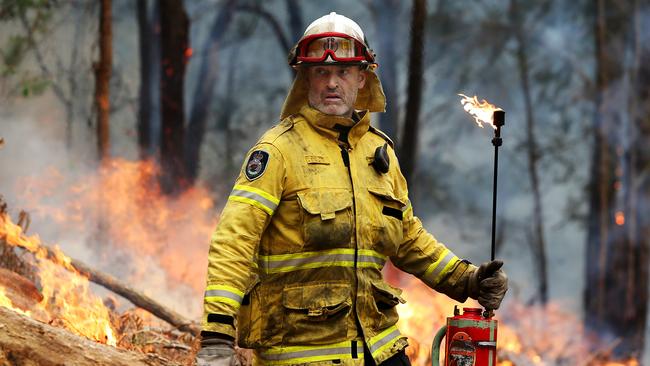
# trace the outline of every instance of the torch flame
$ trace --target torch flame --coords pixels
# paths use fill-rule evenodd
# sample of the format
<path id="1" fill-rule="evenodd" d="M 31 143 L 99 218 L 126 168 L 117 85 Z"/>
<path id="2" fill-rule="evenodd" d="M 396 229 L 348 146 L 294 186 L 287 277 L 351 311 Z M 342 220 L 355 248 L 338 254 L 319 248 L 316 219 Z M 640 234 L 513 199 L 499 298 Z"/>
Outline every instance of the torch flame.
<path id="1" fill-rule="evenodd" d="M 502 109 L 490 103 L 484 99 L 479 102 L 478 98 L 477 96 L 469 97 L 463 94 L 457 94 L 462 97 L 461 102 L 465 111 L 472 115 L 476 122 L 479 127 L 483 128 L 483 123 L 489 124 L 492 128 L 497 129 L 493 122 L 493 115 L 494 111 L 501 111 Z"/>

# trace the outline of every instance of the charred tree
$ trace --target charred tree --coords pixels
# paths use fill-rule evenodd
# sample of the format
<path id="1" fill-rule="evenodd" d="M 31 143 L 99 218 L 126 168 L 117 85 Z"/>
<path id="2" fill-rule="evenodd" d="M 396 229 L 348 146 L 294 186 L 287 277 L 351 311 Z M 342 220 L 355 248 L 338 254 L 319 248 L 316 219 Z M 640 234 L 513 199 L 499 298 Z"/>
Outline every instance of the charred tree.
<path id="1" fill-rule="evenodd" d="M 632 246 L 629 260 L 634 264 L 634 270 L 628 273 L 627 283 L 636 290 L 628 294 L 628 302 L 636 302 L 636 313 L 630 314 L 636 322 L 632 331 L 637 341 L 636 345 L 642 350 L 645 343 L 645 334 L 644 329 L 647 323 L 647 315 L 649 295 L 648 288 L 648 280 L 650 272 L 650 119 L 650 54 L 650 1 L 646 0 L 636 1 L 635 18 L 635 70 L 632 76 L 634 92 L 630 94 L 635 98 L 632 120 L 634 124 L 629 137 L 631 141 L 630 167 L 631 169 L 630 194 L 627 200 L 628 217 L 630 217 L 628 229 L 630 233 Z"/>
<path id="2" fill-rule="evenodd" d="M 608 0 L 600 0 L 595 3 L 594 16 L 596 64 L 596 111 L 593 122 L 595 134 L 591 169 L 586 268 L 585 313 L 590 315 L 584 324 L 592 331 L 620 340 L 613 353 L 618 359 L 641 358 L 644 344 L 648 305 L 648 252 L 650 245 L 648 214 L 648 175 L 650 122 L 648 114 L 650 99 L 647 88 L 650 75 L 647 31 L 648 25 L 639 7 L 648 8 L 648 0 L 625 3 Z M 633 54 L 633 63 L 625 58 Z"/>
<path id="3" fill-rule="evenodd" d="M 202 57 L 199 72 L 199 77 L 194 94 L 193 100 L 185 142 L 184 163 L 187 182 L 190 185 L 194 183 L 198 175 L 200 167 L 200 151 L 206 130 L 218 77 L 218 64 L 220 43 L 232 19 L 236 0 L 229 0 L 217 15 L 213 23 L 209 34 L 202 48 L 206 52 Z"/>
<path id="4" fill-rule="evenodd" d="M 523 25 L 524 20 L 517 0 L 510 0 L 510 16 L 512 29 L 516 42 L 516 56 L 521 90 L 524 101 L 526 125 L 526 145 L 528 165 L 528 173 L 533 197 L 532 244 L 533 260 L 537 265 L 538 288 L 539 299 L 542 304 L 546 304 L 548 300 L 548 283 L 546 247 L 544 237 L 543 210 L 538 165 L 541 156 L 535 134 L 535 122 L 530 80 L 529 61 L 526 36 Z"/>
<path id="5" fill-rule="evenodd" d="M 380 0 L 372 6 L 372 11 L 376 19 L 378 27 L 378 62 L 381 66 L 378 68 L 387 102 L 386 105 L 386 112 L 379 114 L 379 124 L 383 131 L 396 140 L 397 145 L 401 145 L 400 141 L 397 141 L 398 120 L 399 114 L 399 100 L 397 88 L 397 64 L 398 60 L 397 53 L 398 42 L 397 42 L 399 14 L 401 1 L 397 0 Z M 372 44 L 368 45 L 373 48 Z"/>
<path id="6" fill-rule="evenodd" d="M 96 81 L 95 86 L 95 104 L 97 115 L 97 122 L 96 130 L 98 157 L 100 161 L 105 161 L 109 156 L 109 118 L 110 92 L 109 88 L 112 66 L 112 23 L 111 0 L 101 0 L 100 4 L 99 23 L 99 49 L 100 53 L 98 62 L 94 63 L 94 68 Z"/>
<path id="7" fill-rule="evenodd" d="M 417 153 L 419 119 L 420 115 L 421 97 L 423 85 L 422 81 L 424 52 L 423 53 L 425 20 L 426 18 L 426 0 L 413 0 L 411 28 L 411 36 L 408 79 L 408 97 L 402 138 L 399 144 L 400 150 L 400 164 L 404 175 L 407 181 L 411 183 L 415 172 Z"/>
<path id="8" fill-rule="evenodd" d="M 148 0 L 138 0 L 136 5 L 138 28 L 138 35 L 140 55 L 140 85 L 139 90 L 138 125 L 138 139 L 139 155 L 142 160 L 149 158 L 152 152 L 152 123 L 153 95 L 152 80 L 158 76 L 153 71 L 152 64 L 158 60 L 154 55 L 155 32 L 153 21 L 149 15 L 148 4 Z"/>
<path id="9" fill-rule="evenodd" d="M 184 125 L 184 80 L 186 63 L 190 54 L 189 49 L 189 20 L 183 4 L 182 0 L 159 0 L 161 27 L 161 80 L 160 84 L 161 96 L 161 146 L 160 150 L 161 170 L 161 189 L 168 194 L 174 194 L 180 192 L 182 188 L 186 186 L 183 161 Z"/>

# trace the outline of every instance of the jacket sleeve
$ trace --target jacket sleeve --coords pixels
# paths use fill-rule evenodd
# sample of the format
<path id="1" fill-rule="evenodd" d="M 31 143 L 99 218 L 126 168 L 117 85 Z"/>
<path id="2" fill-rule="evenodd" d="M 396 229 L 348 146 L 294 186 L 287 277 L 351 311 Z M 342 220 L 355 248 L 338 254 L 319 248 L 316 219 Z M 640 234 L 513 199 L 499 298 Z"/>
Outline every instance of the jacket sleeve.
<path id="1" fill-rule="evenodd" d="M 251 285 L 256 274 L 258 246 L 263 232 L 274 213 L 282 195 L 285 175 L 284 161 L 278 149 L 267 143 L 260 143 L 251 149 L 226 203 L 211 239 L 208 261 L 207 283 L 204 299 L 204 312 L 202 324 L 203 331 L 216 332 L 235 337 L 235 328 L 234 321 L 245 294 Z"/>
<path id="2" fill-rule="evenodd" d="M 469 277 L 478 268 L 465 260 L 462 260 L 443 244 L 437 241 L 434 236 L 426 231 L 418 217 L 414 216 L 412 205 L 408 199 L 408 192 L 405 178 L 398 171 L 396 182 L 398 194 L 407 203 L 403 210 L 404 239 L 395 255 L 391 257 L 391 261 L 400 269 L 417 277 L 430 287 L 460 302 L 464 302 L 469 295 L 468 287 Z"/>

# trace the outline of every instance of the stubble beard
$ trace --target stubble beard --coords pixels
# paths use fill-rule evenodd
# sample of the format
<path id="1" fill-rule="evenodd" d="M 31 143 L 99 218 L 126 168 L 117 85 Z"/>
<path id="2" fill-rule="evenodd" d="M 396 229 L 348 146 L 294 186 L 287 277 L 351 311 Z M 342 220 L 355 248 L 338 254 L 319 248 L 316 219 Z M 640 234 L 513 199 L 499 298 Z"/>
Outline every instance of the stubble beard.
<path id="1" fill-rule="evenodd" d="M 325 101 L 327 97 L 319 95 L 315 98 L 309 95 L 309 104 L 314 108 L 325 114 L 330 115 L 336 116 L 351 117 L 353 110 L 353 105 L 347 100 L 346 95 L 340 95 L 341 98 L 340 101 L 333 103 Z"/>

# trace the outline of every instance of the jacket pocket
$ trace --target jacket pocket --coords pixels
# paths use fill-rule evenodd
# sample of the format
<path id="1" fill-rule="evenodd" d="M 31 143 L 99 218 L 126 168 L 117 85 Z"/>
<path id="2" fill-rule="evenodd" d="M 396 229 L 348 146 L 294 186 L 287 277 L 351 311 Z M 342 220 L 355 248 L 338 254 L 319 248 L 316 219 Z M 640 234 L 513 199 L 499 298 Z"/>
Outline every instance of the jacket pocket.
<path id="1" fill-rule="evenodd" d="M 298 193 L 298 200 L 302 208 L 302 227 L 304 242 L 310 249 L 318 250 L 328 248 L 340 247 L 350 243 L 353 231 L 352 210 L 352 193 L 348 190 L 309 190 Z"/>
<path id="2" fill-rule="evenodd" d="M 381 280 L 371 281 L 372 293 L 377 314 L 374 318 L 376 320 L 375 329 L 380 330 L 384 329 L 397 323 L 399 317 L 396 306 L 401 303 L 407 302 L 401 297 L 402 290 L 394 287 L 387 283 Z"/>
<path id="3" fill-rule="evenodd" d="M 374 202 L 373 209 L 373 232 L 374 230 L 373 247 L 379 252 L 386 255 L 393 255 L 403 240 L 404 236 L 404 220 L 403 216 L 407 203 L 395 196 L 391 190 L 381 187 L 368 187 L 368 190 Z"/>
<path id="4" fill-rule="evenodd" d="M 284 327 L 286 331 L 283 338 L 283 345 L 309 345 L 334 343 L 347 336 L 348 320 L 352 305 L 351 294 L 351 289 L 348 284 L 334 283 L 312 283 L 289 286 L 283 290 L 282 303 L 285 310 Z"/>
<path id="5" fill-rule="evenodd" d="M 253 348 L 262 346 L 262 339 L 261 335 L 262 329 L 262 318 L 260 288 L 261 282 L 257 277 L 246 291 L 237 318 L 237 342 L 240 347 Z"/>

